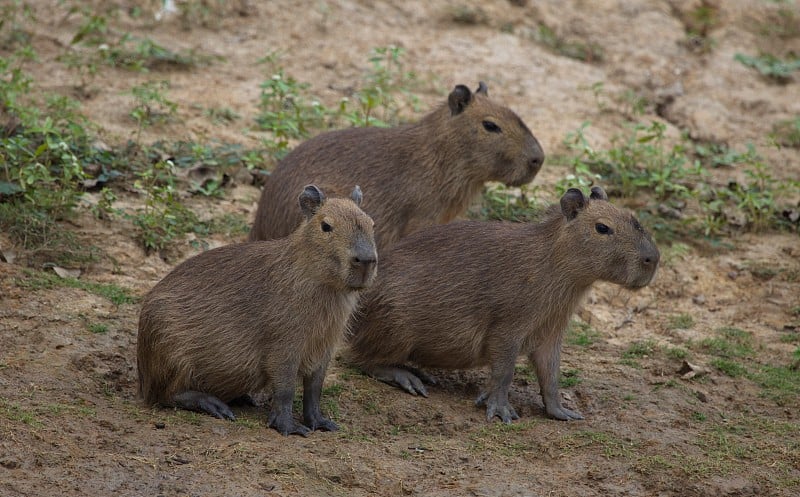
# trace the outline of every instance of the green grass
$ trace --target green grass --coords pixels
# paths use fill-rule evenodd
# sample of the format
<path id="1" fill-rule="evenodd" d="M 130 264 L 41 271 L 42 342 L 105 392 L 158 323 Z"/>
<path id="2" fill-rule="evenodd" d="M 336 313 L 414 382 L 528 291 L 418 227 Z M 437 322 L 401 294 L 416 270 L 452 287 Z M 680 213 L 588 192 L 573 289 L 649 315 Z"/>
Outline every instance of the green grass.
<path id="1" fill-rule="evenodd" d="M 107 325 L 103 323 L 90 323 L 87 327 L 90 332 L 96 334 L 103 334 L 108 332 L 108 325 Z"/>
<path id="2" fill-rule="evenodd" d="M 571 320 L 566 333 L 565 340 L 567 344 L 583 347 L 589 347 L 598 341 L 601 337 L 601 333 L 594 329 L 587 323 L 576 320 Z"/>
<path id="3" fill-rule="evenodd" d="M 563 369 L 561 373 L 559 380 L 559 386 L 562 388 L 570 388 L 576 386 L 582 382 L 579 369 Z"/>
<path id="4" fill-rule="evenodd" d="M 775 82 L 784 84 L 789 82 L 794 72 L 800 69 L 800 57 L 790 56 L 784 59 L 769 53 L 765 53 L 755 56 L 738 53 L 734 55 L 735 60 L 748 67 L 755 69 L 763 76 Z"/>
<path id="5" fill-rule="evenodd" d="M 48 289 L 62 287 L 77 288 L 105 298 L 117 305 L 134 303 L 138 301 L 138 297 L 132 294 L 128 289 L 112 284 L 97 283 L 85 281 L 70 277 L 62 278 L 53 273 L 24 269 L 23 273 L 26 277 L 15 280 L 17 286 L 31 290 Z"/>
<path id="6" fill-rule="evenodd" d="M 0 399 L 0 416 L 1 416 L 11 421 L 20 422 L 35 428 L 42 428 L 44 425 L 42 421 L 38 418 L 36 413 L 23 407 L 17 403 L 8 402 L 3 399 Z"/>
<path id="7" fill-rule="evenodd" d="M 694 325 L 694 318 L 690 314 L 686 313 L 680 313 L 682 314 L 673 315 L 669 317 L 668 329 L 691 329 Z"/>

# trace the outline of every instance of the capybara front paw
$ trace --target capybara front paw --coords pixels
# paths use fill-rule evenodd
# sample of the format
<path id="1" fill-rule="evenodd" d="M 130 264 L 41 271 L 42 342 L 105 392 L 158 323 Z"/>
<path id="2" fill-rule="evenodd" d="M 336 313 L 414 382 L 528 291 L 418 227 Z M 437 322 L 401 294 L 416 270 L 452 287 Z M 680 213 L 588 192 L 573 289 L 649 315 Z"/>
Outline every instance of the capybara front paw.
<path id="1" fill-rule="evenodd" d="M 584 418 L 579 412 L 573 411 L 562 406 L 558 405 L 553 407 L 547 406 L 546 411 L 548 416 L 554 419 L 566 421 L 575 420 L 583 420 Z"/>
<path id="2" fill-rule="evenodd" d="M 287 436 L 290 434 L 295 434 L 303 436 L 307 436 L 311 431 L 309 428 L 295 421 L 290 413 L 288 414 L 283 414 L 275 416 L 270 415 L 269 426 L 283 435 Z"/>
<path id="3" fill-rule="evenodd" d="M 321 416 L 312 417 L 310 420 L 308 416 L 304 420 L 306 426 L 312 430 L 331 431 L 338 431 L 339 427 L 336 423 L 325 417 L 320 415 Z"/>
<path id="4" fill-rule="evenodd" d="M 520 418 L 506 398 L 499 398 L 500 396 L 484 392 L 480 394 L 476 401 L 476 405 L 481 406 L 486 404 L 487 412 L 487 421 L 491 421 L 496 416 L 500 418 L 503 423 L 510 424 L 512 420 L 516 420 Z"/>

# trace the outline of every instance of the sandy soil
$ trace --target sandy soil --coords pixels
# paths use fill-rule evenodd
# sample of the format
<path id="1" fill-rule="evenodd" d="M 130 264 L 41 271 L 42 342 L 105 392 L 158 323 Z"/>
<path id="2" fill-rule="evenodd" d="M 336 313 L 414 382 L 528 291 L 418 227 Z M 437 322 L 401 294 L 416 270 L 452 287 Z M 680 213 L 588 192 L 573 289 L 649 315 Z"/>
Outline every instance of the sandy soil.
<path id="1" fill-rule="evenodd" d="M 800 492 L 800 440 L 797 395 L 774 398 L 751 376 L 730 377 L 710 365 L 715 357 L 695 345 L 727 326 L 746 330 L 755 351 L 749 367 L 790 365 L 800 325 L 794 310 L 800 306 L 800 241 L 796 234 L 739 234 L 718 251 L 662 247 L 664 262 L 654 285 L 635 294 L 606 284 L 593 290 L 579 317 L 596 332 L 588 343 L 571 340 L 564 347 L 562 370 L 576 371 L 580 381 L 562 391 L 566 404 L 584 413 L 586 421 L 566 423 L 545 419 L 537 387 L 521 363 L 510 398 L 523 419 L 509 426 L 486 421 L 483 410 L 472 405 L 485 371 L 442 372 L 428 399 L 409 396 L 336 363 L 327 378 L 327 408 L 342 430 L 286 439 L 266 427 L 263 409 L 238 408 L 235 424 L 181 411 L 145 408 L 137 401 L 135 351 L 138 304 L 115 305 L 102 297 L 75 288 L 25 289 L 23 265 L 0 262 L 0 494 L 11 496 L 156 495 L 164 496 L 337 495 L 581 496 L 796 495 Z M 155 6 L 145 4 L 139 17 L 128 14 L 135 2 L 83 2 L 107 9 L 115 30 L 149 38 L 166 47 L 212 56 L 211 63 L 186 71 L 163 69 L 140 73 L 104 67 L 79 93 L 80 75 L 59 61 L 83 19 L 64 4 L 32 1 L 38 22 L 28 25 L 39 60 L 26 65 L 42 90 L 80 96 L 82 111 L 98 126 L 103 142 L 117 144 L 135 136 L 130 88 L 146 80 L 170 80 L 169 98 L 178 104 L 178 120 L 144 131 L 143 143 L 161 139 L 233 142 L 255 147 L 263 134 L 252 129 L 261 82 L 270 75 L 258 59 L 279 52 L 279 65 L 330 106 L 349 93 L 369 70 L 369 49 L 392 44 L 405 48 L 404 65 L 419 74 L 422 112 L 440 103 L 454 84 L 487 81 L 492 96 L 517 111 L 550 154 L 562 153 L 564 135 L 590 120 L 588 136 L 597 147 L 606 146 L 628 118 L 621 96 L 627 89 L 649 99 L 642 120 L 662 120 L 673 137 L 685 129 L 692 138 L 743 149 L 748 142 L 758 147 L 776 178 L 800 178 L 798 149 L 771 147 L 767 138 L 773 123 L 800 115 L 797 74 L 787 84 L 775 85 L 732 59 L 735 53 L 800 53 L 800 37 L 764 34 L 768 26 L 780 26 L 782 8 L 800 20 L 797 2 L 723 1 L 708 35 L 713 41 L 710 51 L 698 50 L 686 33 L 696 1 L 410 1 L 206 2 L 211 12 L 154 20 Z M 83 240 L 103 250 L 101 261 L 84 269 L 82 280 L 121 285 L 140 297 L 182 259 L 198 251 L 186 241 L 167 261 L 138 247 L 124 221 L 99 222 L 87 213 L 73 223 Z M 602 50 L 602 60 L 579 61 L 555 52 L 533 38 L 542 22 L 564 39 L 593 44 Z M 228 189 L 223 200 L 196 200 L 198 211 L 253 213 L 259 188 L 242 182 Z M 681 377 L 682 359 L 666 352 L 675 347 L 691 350 L 690 362 L 709 371 L 692 380 Z M 547 163 L 536 181 L 545 197 L 567 168 Z M 231 109 L 242 117 L 234 122 L 214 122 L 204 111 L 211 107 Z M 655 348 L 626 362 L 624 352 L 645 339 Z M 590 86 L 601 81 L 610 110 L 599 108 Z M 742 171 L 716 169 L 713 181 L 725 182 Z M 673 327 L 674 316 L 692 315 L 688 330 Z M 106 333 L 90 333 L 91 323 L 106 324 Z M 212 246 L 238 239 L 216 236 Z M 7 236 L 0 235 L 2 248 L 11 246 Z"/>

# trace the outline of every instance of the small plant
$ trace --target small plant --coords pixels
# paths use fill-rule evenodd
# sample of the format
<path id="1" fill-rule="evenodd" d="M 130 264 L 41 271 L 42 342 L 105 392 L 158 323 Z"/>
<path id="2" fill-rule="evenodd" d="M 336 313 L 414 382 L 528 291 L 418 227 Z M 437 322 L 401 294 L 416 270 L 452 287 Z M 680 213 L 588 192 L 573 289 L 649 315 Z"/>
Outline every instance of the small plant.
<path id="1" fill-rule="evenodd" d="M 581 321 L 573 320 L 570 323 L 566 333 L 566 342 L 571 345 L 575 345 L 585 347 L 591 346 L 596 341 L 600 338 L 601 334 L 587 323 Z"/>
<path id="2" fill-rule="evenodd" d="M 137 125 L 137 136 L 136 141 L 138 142 L 143 129 L 154 124 L 166 122 L 174 116 L 177 108 L 177 104 L 168 99 L 164 93 L 169 87 L 169 81 L 148 81 L 132 88 L 131 92 L 136 103 L 130 113 Z"/>
<path id="3" fill-rule="evenodd" d="M 716 358 L 711 361 L 711 365 L 718 370 L 728 376 L 734 378 L 745 376 L 747 370 L 745 366 L 733 360 L 722 358 Z"/>
<path id="4" fill-rule="evenodd" d="M 787 147 L 800 148 L 800 115 L 791 120 L 780 121 L 774 124 L 770 136 L 778 145 Z"/>
<path id="5" fill-rule="evenodd" d="M 53 273 L 33 271 L 26 269 L 22 271 L 25 277 L 15 280 L 16 285 L 30 290 L 56 288 L 60 287 L 77 288 L 105 298 L 117 305 L 134 303 L 138 300 L 129 290 L 112 284 L 106 284 L 90 282 L 69 277 L 62 278 Z"/>
<path id="6" fill-rule="evenodd" d="M 263 141 L 267 149 L 277 161 L 289 152 L 290 140 L 308 137 L 311 129 L 323 127 L 325 121 L 326 109 L 315 99 L 308 103 L 302 95 L 310 85 L 299 82 L 290 76 L 285 75 L 283 69 L 279 70 L 260 85 L 261 91 L 259 106 L 260 114 L 255 118 L 261 130 L 271 132 L 271 138 Z"/>
<path id="7" fill-rule="evenodd" d="M 567 369 L 561 371 L 561 375 L 559 381 L 559 386 L 562 388 L 570 388 L 575 386 L 581 383 L 582 379 L 580 377 L 580 370 L 576 369 Z"/>
<path id="8" fill-rule="evenodd" d="M 180 202 L 175 184 L 175 166 L 170 160 L 156 162 L 152 167 L 138 172 L 134 187 L 145 196 L 145 205 L 134 214 L 125 214 L 133 223 L 137 231 L 137 237 L 147 252 L 162 250 L 177 237 L 188 232 L 206 228 L 199 221 L 196 215 Z"/>
<path id="9" fill-rule="evenodd" d="M 669 318 L 669 322 L 668 329 L 688 329 L 694 326 L 694 320 L 691 315 L 686 313 L 674 315 Z"/>
<path id="10" fill-rule="evenodd" d="M 602 62 L 604 57 L 602 48 L 596 43 L 568 40 L 560 36 L 551 28 L 541 22 L 536 30 L 532 35 L 533 40 L 541 44 L 557 54 L 585 62 L 596 63 Z"/>
<path id="11" fill-rule="evenodd" d="M 366 83 L 355 93 L 353 97 L 359 107 L 358 112 L 347 112 L 345 104 L 340 108 L 340 112 L 347 121 L 356 126 L 386 126 L 398 124 L 398 118 L 402 104 L 410 105 L 415 108 L 418 104 L 418 100 L 409 90 L 417 84 L 417 78 L 415 73 L 404 70 L 401 58 L 405 52 L 402 48 L 395 46 L 373 48 L 369 58 L 371 70 L 366 77 Z M 397 97 L 397 93 L 403 96 L 402 103 Z"/>
<path id="12" fill-rule="evenodd" d="M 491 183 L 484 188 L 480 210 L 476 212 L 472 212 L 471 216 L 478 219 L 503 220 L 521 222 L 537 220 L 544 210 L 536 199 L 538 186 L 525 186 L 518 188 L 510 188 L 498 183 Z"/>
<path id="13" fill-rule="evenodd" d="M 762 54 L 758 56 L 753 56 L 737 53 L 734 57 L 735 60 L 748 67 L 754 68 L 763 76 L 775 82 L 784 84 L 789 82 L 792 76 L 792 73 L 800 69 L 800 57 L 793 56 L 786 59 L 782 59 L 772 54 Z"/>
<path id="14" fill-rule="evenodd" d="M 108 325 L 107 325 L 103 323 L 91 323 L 88 325 L 88 329 L 91 333 L 98 334 L 103 334 L 107 332 L 108 332 Z"/>

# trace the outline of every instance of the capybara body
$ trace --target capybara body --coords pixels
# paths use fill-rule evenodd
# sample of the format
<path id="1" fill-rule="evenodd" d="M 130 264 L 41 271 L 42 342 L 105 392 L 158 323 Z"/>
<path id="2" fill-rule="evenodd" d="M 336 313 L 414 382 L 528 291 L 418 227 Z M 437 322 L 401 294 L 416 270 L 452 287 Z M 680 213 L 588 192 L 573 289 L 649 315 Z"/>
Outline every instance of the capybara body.
<path id="1" fill-rule="evenodd" d="M 264 389 L 271 392 L 269 424 L 283 434 L 295 433 L 304 435 L 315 429 L 336 430 L 336 425 L 321 414 L 319 404 L 323 380 L 334 346 L 342 337 L 358 299 L 359 291 L 374 281 L 377 260 L 372 221 L 357 205 L 361 199 L 360 189 L 354 189 L 351 198 L 328 199 L 315 185 L 308 185 L 298 199 L 306 220 L 288 237 L 277 240 L 234 244 L 204 252 L 181 263 L 145 296 L 140 315 L 137 348 L 140 393 L 146 403 L 202 411 L 221 418 L 235 419 L 227 403 Z M 297 423 L 291 414 L 297 376 L 303 377 L 303 424 Z"/>
<path id="2" fill-rule="evenodd" d="M 363 295 L 363 309 L 358 312 L 349 343 L 349 360 L 376 378 L 394 384 L 414 394 L 428 395 L 424 383 L 433 380 L 413 366 L 454 369 L 490 366 L 488 383 L 476 402 L 487 405 L 487 418 L 499 417 L 505 422 L 519 418 L 507 399 L 517 357 L 525 354 L 535 369 L 547 415 L 560 420 L 582 419 L 581 415 L 562 406 L 558 388 L 561 342 L 570 318 L 586 291 L 599 279 L 634 289 L 647 285 L 654 276 L 660 256 L 657 247 L 632 214 L 609 203 L 603 190 L 595 186 L 589 199 L 576 189 L 567 191 L 558 205 L 550 208 L 540 223 L 511 223 L 464 221 L 429 228 L 402 240 L 382 255 L 381 272 L 374 286 Z"/>
<path id="3" fill-rule="evenodd" d="M 379 252 L 403 237 L 430 225 L 446 223 L 463 214 L 486 181 L 497 181 L 516 186 L 530 182 L 538 172 L 544 160 L 544 154 L 537 140 L 519 117 L 511 110 L 490 100 L 485 84 L 481 83 L 475 94 L 460 84 L 449 94 L 448 102 L 415 123 L 392 128 L 354 128 L 323 133 L 301 144 L 283 159 L 265 182 L 250 235 L 251 240 L 273 239 L 287 235 L 300 223 L 300 217 L 293 207 L 293 194 L 304 184 L 311 182 L 318 184 L 326 191 L 339 192 L 357 183 L 370 193 L 362 208 L 376 221 L 376 241 Z"/>

